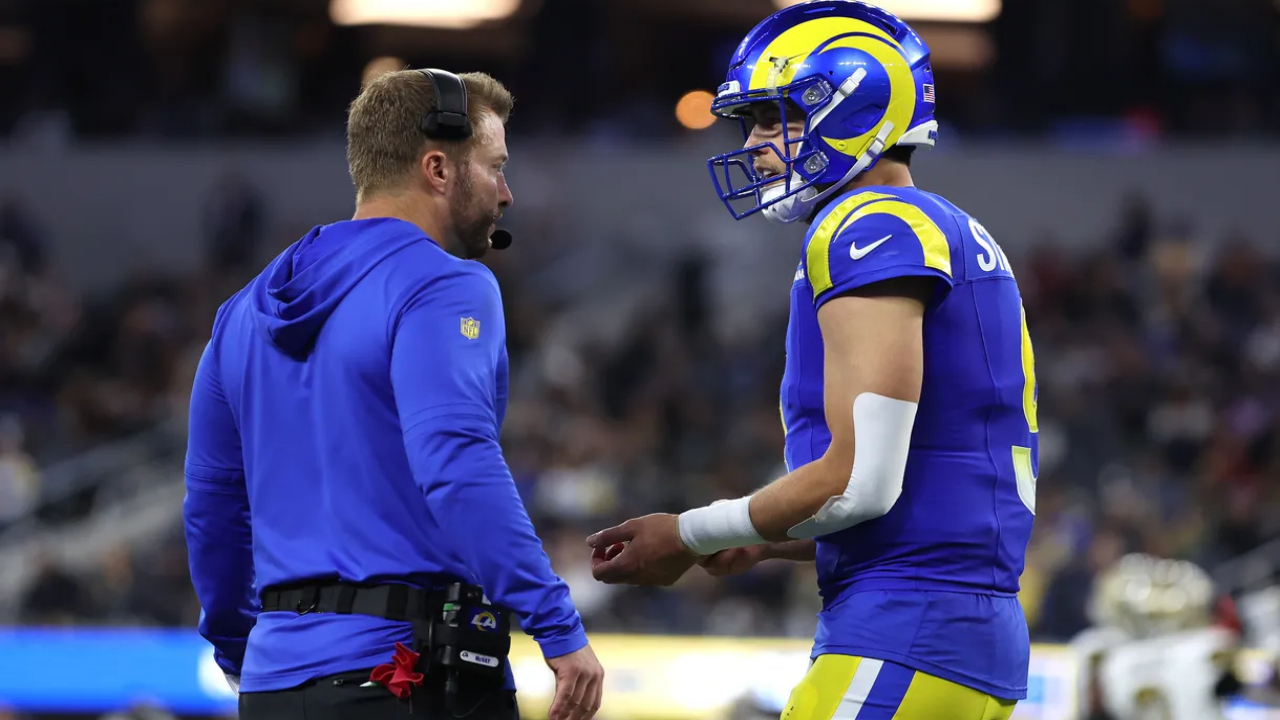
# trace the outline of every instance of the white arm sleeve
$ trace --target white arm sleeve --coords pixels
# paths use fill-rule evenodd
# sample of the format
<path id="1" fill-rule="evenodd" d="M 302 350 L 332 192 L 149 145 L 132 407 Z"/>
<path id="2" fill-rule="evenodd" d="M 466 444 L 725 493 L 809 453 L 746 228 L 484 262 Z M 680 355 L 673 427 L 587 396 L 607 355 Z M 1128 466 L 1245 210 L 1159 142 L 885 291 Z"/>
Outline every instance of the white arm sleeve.
<path id="1" fill-rule="evenodd" d="M 843 494 L 831 497 L 814 515 L 788 530 L 788 536 L 796 539 L 813 538 L 840 531 L 862 522 L 883 516 L 891 510 L 901 493 L 914 421 L 919 404 L 872 393 L 862 393 L 856 397 L 853 405 L 855 452 L 853 470 Z"/>

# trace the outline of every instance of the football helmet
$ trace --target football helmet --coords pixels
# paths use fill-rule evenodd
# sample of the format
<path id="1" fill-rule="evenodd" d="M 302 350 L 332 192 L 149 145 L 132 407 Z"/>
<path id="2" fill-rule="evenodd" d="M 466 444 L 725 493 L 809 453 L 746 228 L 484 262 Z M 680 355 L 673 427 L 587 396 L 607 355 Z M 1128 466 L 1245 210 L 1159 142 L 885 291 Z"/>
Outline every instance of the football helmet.
<path id="1" fill-rule="evenodd" d="M 714 114 L 739 121 L 745 138 L 750 137 L 752 106 L 762 102 L 779 106 L 783 131 L 781 148 L 770 142 L 735 150 L 709 159 L 708 165 L 717 193 L 736 220 L 761 211 L 773 222 L 788 223 L 809 217 L 817 203 L 875 164 L 885 149 L 895 145 L 934 146 L 938 128 L 934 116 L 935 94 L 928 46 L 905 22 L 878 7 L 854 0 L 809 0 L 774 13 L 755 27 L 739 45 L 732 58 L 725 83 L 719 87 L 711 108 Z M 755 152 L 771 146 L 787 167 L 781 177 L 763 177 L 752 164 Z M 798 111 L 804 114 L 804 132 L 797 137 L 788 131 L 786 122 Z"/>
<path id="2" fill-rule="evenodd" d="M 1094 623 L 1100 626 L 1120 628 L 1133 638 L 1156 637 L 1182 631 L 1202 628 L 1211 625 L 1214 596 L 1212 580 L 1204 570 L 1191 562 L 1159 558 L 1145 554 L 1136 553 L 1127 555 L 1097 578 L 1089 604 L 1089 613 Z"/>

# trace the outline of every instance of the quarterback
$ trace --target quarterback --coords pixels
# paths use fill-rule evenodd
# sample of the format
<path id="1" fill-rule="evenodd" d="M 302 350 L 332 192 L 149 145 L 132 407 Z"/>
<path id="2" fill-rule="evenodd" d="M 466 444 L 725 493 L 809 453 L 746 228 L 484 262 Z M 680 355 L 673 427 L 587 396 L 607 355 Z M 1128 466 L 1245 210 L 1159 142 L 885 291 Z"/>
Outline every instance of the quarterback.
<path id="1" fill-rule="evenodd" d="M 736 219 L 759 212 L 772 222 L 807 222 L 807 235 L 794 276 L 781 398 L 788 474 L 751 495 L 674 515 L 647 515 L 591 536 L 593 575 L 602 582 L 670 586 L 696 563 L 717 575 L 742 571 L 764 558 L 816 560 L 822 606 L 808 675 L 792 692 L 784 720 L 1006 720 L 1027 691 L 1029 637 L 1017 595 L 1034 514 L 1038 454 L 1034 358 L 1018 286 L 1001 247 L 979 222 L 945 199 L 914 187 L 910 167 L 913 150 L 936 142 L 935 92 L 928 48 L 910 27 L 882 9 L 850 0 L 814 0 L 779 11 L 755 27 L 737 48 L 712 110 L 743 125 L 746 146 L 709 161 L 718 194 Z"/>

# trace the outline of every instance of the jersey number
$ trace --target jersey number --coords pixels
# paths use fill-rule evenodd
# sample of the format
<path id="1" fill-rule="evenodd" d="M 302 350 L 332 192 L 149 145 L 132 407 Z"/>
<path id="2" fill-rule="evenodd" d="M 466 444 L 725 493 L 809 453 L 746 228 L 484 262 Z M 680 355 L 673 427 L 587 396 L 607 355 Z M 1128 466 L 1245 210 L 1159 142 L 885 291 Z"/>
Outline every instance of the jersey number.
<path id="1" fill-rule="evenodd" d="M 1034 354 L 1026 321 L 1025 309 L 1021 308 L 1021 362 L 1024 379 L 1022 403 L 1028 428 L 1031 433 L 1038 433 L 1036 384 Z M 1037 481 L 1032 460 L 1032 449 L 1027 447 L 1014 446 L 1011 451 L 1019 497 L 1028 509 L 1035 515 Z M 1011 266 L 1003 251 L 983 226 L 974 219 L 969 218 L 969 229 L 975 240 L 986 251 L 977 255 L 978 266 L 985 272 L 991 272 L 998 269 L 1012 274 Z"/>
<path id="2" fill-rule="evenodd" d="M 1025 419 L 1031 433 L 1038 433 L 1036 381 L 1034 353 L 1026 320 L 1025 309 L 1021 309 L 1021 361 L 1024 380 L 1022 401 Z M 1012 456 L 1019 497 L 1034 516 L 1036 507 L 1036 490 L 1037 478 L 1034 471 L 1031 447 L 1013 446 Z"/>

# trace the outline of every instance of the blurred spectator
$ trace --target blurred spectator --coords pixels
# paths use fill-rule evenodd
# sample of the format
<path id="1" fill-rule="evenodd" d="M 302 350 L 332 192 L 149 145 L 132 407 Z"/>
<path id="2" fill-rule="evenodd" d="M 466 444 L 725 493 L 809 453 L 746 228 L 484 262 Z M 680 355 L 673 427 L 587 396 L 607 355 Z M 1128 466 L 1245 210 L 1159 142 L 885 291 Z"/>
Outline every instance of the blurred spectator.
<path id="1" fill-rule="evenodd" d="M 39 472 L 32 458 L 24 451 L 23 444 L 24 437 L 20 421 L 13 415 L 4 415 L 0 420 L 0 530 L 9 522 L 31 510 L 37 500 L 39 492 Z"/>
<path id="2" fill-rule="evenodd" d="M 211 268 L 216 272 L 247 270 L 255 264 L 256 254 L 264 241 L 265 221 L 263 203 L 258 191 L 245 179 L 235 175 L 229 175 L 221 180 L 212 193 L 205 209 L 204 225 Z"/>
<path id="3" fill-rule="evenodd" d="M 46 559 L 40 563 L 40 568 L 21 602 L 21 619 L 24 625 L 76 625 L 95 615 L 91 600 L 83 582 L 59 567 L 56 563 Z"/>
<path id="4" fill-rule="evenodd" d="M 17 198 L 12 197 L 0 200 L 0 251 L 15 258 L 23 273 L 40 274 L 44 269 L 47 258 L 47 251 L 43 232 L 36 224 L 35 220 Z"/>
<path id="5" fill-rule="evenodd" d="M 1124 542 L 1114 531 L 1104 530 L 1095 535 L 1089 544 L 1088 551 L 1083 557 L 1075 558 L 1059 569 L 1044 591 L 1044 602 L 1038 613 L 1037 635 L 1044 640 L 1065 642 L 1091 625 L 1088 609 L 1094 578 L 1127 552 Z"/>

